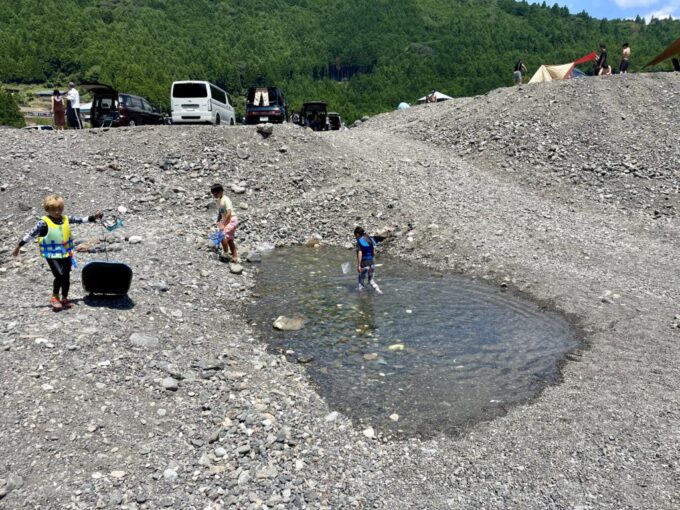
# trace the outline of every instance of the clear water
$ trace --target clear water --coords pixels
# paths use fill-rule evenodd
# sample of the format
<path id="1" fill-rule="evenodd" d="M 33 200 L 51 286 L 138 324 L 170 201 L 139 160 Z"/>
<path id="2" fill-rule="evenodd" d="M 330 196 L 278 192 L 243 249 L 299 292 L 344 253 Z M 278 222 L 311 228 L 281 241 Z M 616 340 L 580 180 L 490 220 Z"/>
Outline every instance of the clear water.
<path id="1" fill-rule="evenodd" d="M 360 426 L 371 426 L 387 435 L 429 437 L 440 434 L 455 434 L 468 425 L 497 415 L 513 404 L 533 397 L 546 385 L 556 381 L 558 362 L 578 344 L 578 339 L 565 320 L 553 313 L 546 313 L 533 303 L 464 277 L 435 275 L 426 269 L 391 259 L 377 259 L 376 278 L 385 295 L 357 291 L 356 273 L 343 274 L 342 264 L 353 260 L 353 251 L 329 248 L 293 247 L 275 250 L 265 256 L 257 277 L 257 300 L 250 308 L 250 316 L 272 349 L 287 353 L 290 359 L 305 362 L 309 374 L 331 407 L 351 417 Z M 271 324 L 278 315 L 306 317 L 305 329 L 293 332 L 276 332 Z M 389 417 L 395 414 L 400 418 L 396 421 Z"/>

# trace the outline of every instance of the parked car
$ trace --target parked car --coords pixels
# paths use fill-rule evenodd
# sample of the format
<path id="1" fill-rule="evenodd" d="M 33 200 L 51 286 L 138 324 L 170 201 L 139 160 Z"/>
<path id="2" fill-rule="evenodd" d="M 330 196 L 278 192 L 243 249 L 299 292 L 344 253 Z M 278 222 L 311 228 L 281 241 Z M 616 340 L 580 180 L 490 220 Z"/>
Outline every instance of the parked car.
<path id="1" fill-rule="evenodd" d="M 339 113 L 333 112 L 328 112 L 327 117 L 328 128 L 331 130 L 340 130 L 342 126 L 342 121 L 341 117 Z"/>
<path id="2" fill-rule="evenodd" d="M 21 129 L 27 130 L 40 131 L 54 131 L 53 127 L 50 125 L 30 125 L 32 126 L 27 126 Z"/>
<path id="3" fill-rule="evenodd" d="M 246 123 L 251 125 L 265 122 L 274 123 L 282 123 L 288 120 L 288 109 L 283 92 L 280 89 L 272 87 L 252 87 L 248 89 L 246 100 Z"/>
<path id="4" fill-rule="evenodd" d="M 186 123 L 207 123 L 217 125 L 224 123 L 235 126 L 236 120 L 235 112 L 227 92 L 213 84 L 206 81 L 179 81 L 173 83 L 171 89 L 171 115 L 173 124 Z"/>
<path id="5" fill-rule="evenodd" d="M 303 126 L 309 127 L 315 131 L 328 130 L 327 121 L 327 105 L 325 102 L 315 101 L 304 103 L 300 112 L 299 117 L 300 117 L 298 123 Z"/>
<path id="6" fill-rule="evenodd" d="M 80 87 L 84 90 L 90 91 L 93 95 L 90 111 L 90 122 L 93 127 L 110 126 L 114 127 L 143 125 L 150 124 L 160 124 L 164 122 L 164 115 L 156 108 L 151 105 L 149 101 L 142 97 L 125 93 L 120 93 L 108 85 L 98 84 L 87 84 Z"/>
<path id="7" fill-rule="evenodd" d="M 81 119 L 86 122 L 90 122 L 91 120 L 91 112 L 92 102 L 87 102 L 89 103 L 81 103 L 80 114 L 81 112 Z"/>

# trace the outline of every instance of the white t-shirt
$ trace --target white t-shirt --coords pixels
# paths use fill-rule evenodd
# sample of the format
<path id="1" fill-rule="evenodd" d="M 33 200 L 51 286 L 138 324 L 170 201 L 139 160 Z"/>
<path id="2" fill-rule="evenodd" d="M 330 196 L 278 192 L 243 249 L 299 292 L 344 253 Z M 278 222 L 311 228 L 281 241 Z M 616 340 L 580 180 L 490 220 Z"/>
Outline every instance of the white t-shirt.
<path id="1" fill-rule="evenodd" d="M 80 99 L 78 91 L 74 88 L 71 88 L 68 92 L 66 96 L 66 97 L 70 102 L 71 100 L 71 107 L 75 109 L 80 107 Z"/>
<path id="2" fill-rule="evenodd" d="M 233 208 L 232 203 L 229 198 L 223 195 L 222 198 L 217 200 L 218 216 L 218 221 L 222 221 L 226 216 L 228 211 L 231 210 L 233 215 Z"/>

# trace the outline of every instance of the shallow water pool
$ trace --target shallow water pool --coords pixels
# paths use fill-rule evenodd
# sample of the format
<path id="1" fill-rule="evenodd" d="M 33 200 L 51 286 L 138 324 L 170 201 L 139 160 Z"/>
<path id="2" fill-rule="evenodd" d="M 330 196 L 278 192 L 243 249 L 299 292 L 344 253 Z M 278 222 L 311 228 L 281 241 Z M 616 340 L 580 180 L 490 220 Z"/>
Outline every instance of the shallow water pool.
<path id="1" fill-rule="evenodd" d="M 546 385 L 557 380 L 557 363 L 578 344 L 578 339 L 566 321 L 557 314 L 543 311 L 534 303 L 464 277 L 435 275 L 429 270 L 392 259 L 377 259 L 376 278 L 385 294 L 377 295 L 371 291 L 357 292 L 356 272 L 343 275 L 342 264 L 353 260 L 354 252 L 335 248 L 290 247 L 275 250 L 264 257 L 258 274 L 256 292 L 259 297 L 249 310 L 250 317 L 272 349 L 287 353 L 290 359 L 305 362 L 309 375 L 331 407 L 351 417 L 360 426 L 371 426 L 387 435 L 431 437 L 440 434 L 455 434 L 468 425 L 504 412 L 509 405 L 532 398 Z M 291 332 L 274 331 L 271 324 L 280 315 L 306 317 L 304 330 Z"/>

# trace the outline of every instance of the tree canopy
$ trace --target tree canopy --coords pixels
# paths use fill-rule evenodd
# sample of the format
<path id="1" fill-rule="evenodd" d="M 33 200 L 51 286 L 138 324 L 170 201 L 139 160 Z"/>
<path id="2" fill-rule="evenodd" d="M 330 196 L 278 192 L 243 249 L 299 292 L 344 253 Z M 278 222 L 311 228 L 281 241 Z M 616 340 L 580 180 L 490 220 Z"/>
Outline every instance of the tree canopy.
<path id="1" fill-rule="evenodd" d="M 122 91 L 143 95 L 167 108 L 171 81 L 183 79 L 207 79 L 239 97 L 251 84 L 283 87 L 294 108 L 307 100 L 323 100 L 348 119 L 392 109 L 401 101 L 411 102 L 434 87 L 451 95 L 474 95 L 510 83 L 512 67 L 521 58 L 532 72 L 542 63 L 566 63 L 594 50 L 601 41 L 608 45 L 612 58 L 624 42 L 630 42 L 633 52 L 631 67 L 633 73 L 680 34 L 680 20 L 597 20 L 584 13 L 570 15 L 568 8 L 504 0 L 191 0 L 0 0 L 0 81 L 18 83 L 44 83 L 50 86 L 62 86 L 69 81 L 109 83 Z"/>
<path id="2" fill-rule="evenodd" d="M 25 127 L 25 120 L 15 99 L 11 94 L 0 88 L 0 126 Z"/>

